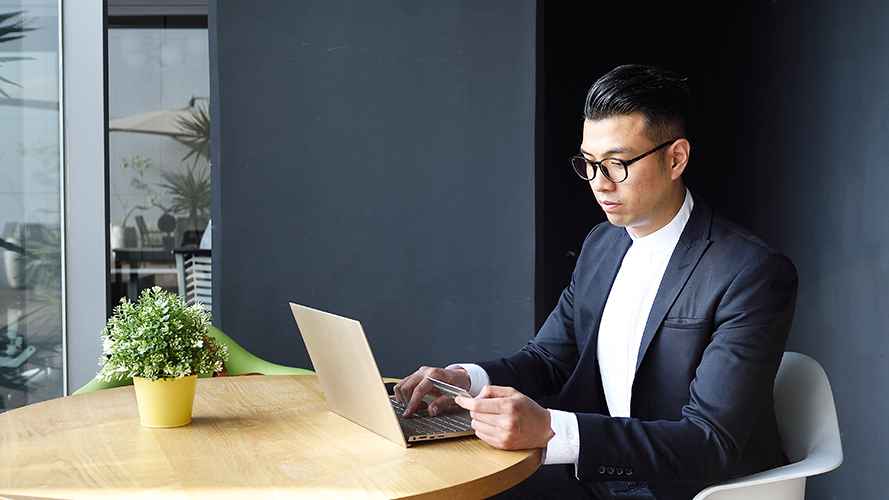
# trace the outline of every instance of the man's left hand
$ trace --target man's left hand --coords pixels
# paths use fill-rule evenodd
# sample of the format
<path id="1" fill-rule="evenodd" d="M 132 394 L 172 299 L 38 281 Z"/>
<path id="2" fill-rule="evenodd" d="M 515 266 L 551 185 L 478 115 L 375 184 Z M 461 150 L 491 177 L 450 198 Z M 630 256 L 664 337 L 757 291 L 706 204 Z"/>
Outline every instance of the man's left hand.
<path id="1" fill-rule="evenodd" d="M 484 387 L 477 398 L 457 397 L 454 401 L 460 406 L 470 411 L 472 419 L 472 426 L 479 438 L 496 448 L 510 450 L 544 448 L 554 435 L 550 422 L 550 413 L 531 399 L 512 388 L 488 385 Z"/>

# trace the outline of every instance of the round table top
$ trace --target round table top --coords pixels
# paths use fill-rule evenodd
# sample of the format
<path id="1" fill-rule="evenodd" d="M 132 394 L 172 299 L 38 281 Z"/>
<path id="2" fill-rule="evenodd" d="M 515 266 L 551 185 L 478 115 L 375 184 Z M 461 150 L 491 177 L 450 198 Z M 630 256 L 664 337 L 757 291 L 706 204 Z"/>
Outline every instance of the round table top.
<path id="1" fill-rule="evenodd" d="M 94 392 L 47 401 L 0 414 L 0 498 L 62 498 L 66 499 L 141 498 L 187 499 L 262 498 L 484 498 L 508 488 L 532 474 L 540 464 L 540 450 L 506 451 L 495 449 L 473 436 L 419 444 L 406 449 L 329 411 L 316 377 L 312 375 L 211 378 L 198 380 L 192 423 L 176 429 L 151 429 L 140 426 L 133 386 Z"/>

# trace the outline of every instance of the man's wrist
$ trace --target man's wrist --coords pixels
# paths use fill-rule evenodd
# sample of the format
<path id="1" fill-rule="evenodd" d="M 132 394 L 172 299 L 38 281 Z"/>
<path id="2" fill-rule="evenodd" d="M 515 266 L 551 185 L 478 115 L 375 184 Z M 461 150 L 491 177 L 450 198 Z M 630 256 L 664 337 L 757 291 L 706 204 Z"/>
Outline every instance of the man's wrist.
<path id="1" fill-rule="evenodd" d="M 479 365 L 468 363 L 460 363 L 447 366 L 446 369 L 463 369 L 469 375 L 470 386 L 468 391 L 473 398 L 478 395 L 483 387 L 490 384 L 490 379 L 486 371 Z"/>

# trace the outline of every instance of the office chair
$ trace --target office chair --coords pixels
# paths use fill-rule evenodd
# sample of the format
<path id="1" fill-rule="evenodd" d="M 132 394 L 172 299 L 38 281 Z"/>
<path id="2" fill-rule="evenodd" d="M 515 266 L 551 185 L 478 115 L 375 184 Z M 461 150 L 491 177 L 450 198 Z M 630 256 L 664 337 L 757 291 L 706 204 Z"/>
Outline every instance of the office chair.
<path id="1" fill-rule="evenodd" d="M 774 391 L 776 415 L 782 438 L 782 446 L 791 464 L 716 484 L 701 491 L 693 500 L 802 500 L 805 496 L 806 478 L 833 470 L 843 462 L 843 455 L 840 434 L 833 396 L 827 376 L 821 366 L 814 360 L 800 353 L 786 352 L 776 378 Z"/>
<path id="2" fill-rule="evenodd" d="M 252 374 L 273 375 L 294 375 L 315 374 L 310 370 L 285 366 L 272 363 L 264 360 L 250 353 L 216 327 L 211 327 L 209 335 L 219 342 L 226 345 L 228 349 L 229 359 L 225 364 L 225 372 L 229 376 Z M 72 394 L 79 394 L 133 384 L 132 378 L 121 380 L 113 380 L 106 383 L 95 378 Z M 211 374 L 206 374 L 201 376 L 210 378 Z"/>
<path id="3" fill-rule="evenodd" d="M 159 231 L 153 231 L 149 230 L 143 216 L 138 214 L 135 218 L 139 235 L 139 239 L 140 247 L 152 247 L 161 245 L 161 237 L 163 233 Z"/>

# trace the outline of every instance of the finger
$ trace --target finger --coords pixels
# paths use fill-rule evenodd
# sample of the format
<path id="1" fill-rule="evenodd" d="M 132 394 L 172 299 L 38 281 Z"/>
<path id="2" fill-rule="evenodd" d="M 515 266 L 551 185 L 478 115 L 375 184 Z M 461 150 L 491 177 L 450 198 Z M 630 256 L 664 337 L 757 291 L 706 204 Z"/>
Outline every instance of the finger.
<path id="1" fill-rule="evenodd" d="M 483 414 L 500 414 L 504 412 L 504 405 L 507 401 L 506 398 L 484 398 L 480 395 L 474 398 L 469 398 L 462 396 L 455 397 L 455 403 L 467 410 L 474 413 Z"/>
<path id="2" fill-rule="evenodd" d="M 406 409 L 404 416 L 409 417 L 418 409 L 428 406 L 422 399 L 429 394 L 437 398 L 434 403 L 435 409 L 430 412 L 433 416 L 453 404 L 453 400 L 442 395 L 426 378 L 427 376 L 463 387 L 469 387 L 469 381 L 464 370 L 448 370 L 424 366 L 397 384 L 394 389 L 396 400 L 405 405 Z"/>
<path id="3" fill-rule="evenodd" d="M 491 385 L 485 385 L 482 389 L 478 396 L 480 398 L 502 398 L 511 397 L 520 394 L 515 388 Z"/>
<path id="4" fill-rule="evenodd" d="M 416 372 L 397 383 L 394 387 L 393 391 L 398 402 L 405 404 L 409 401 L 412 394 L 419 380 Z"/>
<path id="5" fill-rule="evenodd" d="M 405 402 L 406 409 L 403 415 L 405 417 L 410 417 L 416 410 L 427 407 L 423 398 L 428 394 L 434 391 L 436 395 L 438 395 L 431 383 L 427 381 L 424 376 L 424 378 L 420 380 L 414 388 L 406 404 Z"/>
<path id="6" fill-rule="evenodd" d="M 462 408 L 471 411 L 475 409 L 477 398 L 468 398 L 464 396 L 457 396 L 454 400 L 455 403 Z"/>
<path id="7" fill-rule="evenodd" d="M 428 406 L 428 411 L 431 416 L 435 416 L 449 407 L 454 404 L 454 399 L 447 396 L 442 395 L 431 402 Z"/>
<path id="8" fill-rule="evenodd" d="M 475 432 L 476 437 L 477 437 L 493 447 L 500 449 L 506 449 L 506 444 L 504 440 L 505 433 L 497 427 L 479 420 L 473 419 L 471 426 Z"/>

